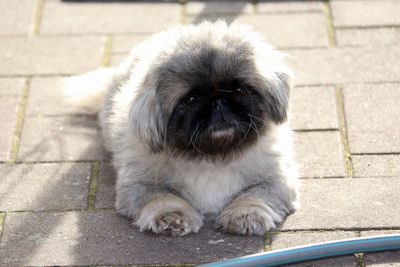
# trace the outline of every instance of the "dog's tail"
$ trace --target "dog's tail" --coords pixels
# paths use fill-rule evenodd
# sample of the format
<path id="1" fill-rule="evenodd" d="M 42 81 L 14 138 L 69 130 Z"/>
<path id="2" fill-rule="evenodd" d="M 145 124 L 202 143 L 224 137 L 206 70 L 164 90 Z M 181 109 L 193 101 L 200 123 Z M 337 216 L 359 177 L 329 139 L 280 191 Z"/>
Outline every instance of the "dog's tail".
<path id="1" fill-rule="evenodd" d="M 79 76 L 75 76 L 68 78 L 64 85 L 64 96 L 69 104 L 82 110 L 92 113 L 96 113 L 100 110 L 105 95 L 107 91 L 110 87 L 114 81 L 115 68 L 104 68 L 93 71 L 87 73 Z"/>

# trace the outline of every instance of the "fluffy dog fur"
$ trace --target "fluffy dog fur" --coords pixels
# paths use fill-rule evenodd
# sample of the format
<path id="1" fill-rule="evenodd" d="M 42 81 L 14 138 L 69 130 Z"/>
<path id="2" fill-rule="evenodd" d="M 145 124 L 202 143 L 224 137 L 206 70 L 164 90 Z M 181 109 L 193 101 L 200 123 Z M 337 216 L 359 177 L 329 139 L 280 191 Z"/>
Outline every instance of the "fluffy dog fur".
<path id="1" fill-rule="evenodd" d="M 242 234 L 254 234 L 261 235 L 267 230 L 274 228 L 296 209 L 298 196 L 298 178 L 295 164 L 292 157 L 291 132 L 287 124 L 288 102 L 292 73 L 282 60 L 282 55 L 264 42 L 260 35 L 243 26 L 237 25 L 228 26 L 223 22 L 210 23 L 206 22 L 196 26 L 179 27 L 156 35 L 133 49 L 128 59 L 116 68 L 101 70 L 73 80 L 72 87 L 82 89 L 78 84 L 84 79 L 97 80 L 97 88 L 93 88 L 84 102 L 91 108 L 99 106 L 98 99 L 105 98 L 99 116 L 106 148 L 112 153 L 114 166 L 117 171 L 116 194 L 116 208 L 121 214 L 133 219 L 141 231 L 148 230 L 158 233 L 180 236 L 199 231 L 205 219 L 213 220 L 218 227 L 225 231 Z M 223 125 L 222 129 L 194 130 L 192 125 L 185 126 L 189 116 L 195 116 L 206 110 L 214 110 L 216 104 L 220 116 L 228 116 L 221 108 L 226 108 L 222 102 L 226 94 L 236 93 L 232 88 L 242 88 L 248 96 L 232 96 L 233 102 L 240 107 L 237 113 L 229 111 L 229 117 L 235 124 Z M 198 100 L 199 111 L 194 111 L 192 93 L 207 95 L 212 100 Z M 241 81 L 238 83 L 224 87 L 225 81 Z M 209 91 L 199 93 L 199 86 L 207 87 Z M 212 108 L 207 101 L 218 101 Z M 104 97 L 99 96 L 99 92 L 106 92 Z M 245 124 L 247 131 L 242 131 Z"/>

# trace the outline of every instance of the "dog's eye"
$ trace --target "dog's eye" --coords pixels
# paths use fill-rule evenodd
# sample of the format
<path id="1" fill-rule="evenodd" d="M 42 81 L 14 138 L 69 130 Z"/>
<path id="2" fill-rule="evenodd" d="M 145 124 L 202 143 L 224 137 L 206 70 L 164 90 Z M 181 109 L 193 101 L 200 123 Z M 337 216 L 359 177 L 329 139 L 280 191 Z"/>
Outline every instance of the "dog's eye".
<path id="1" fill-rule="evenodd" d="M 192 104 L 194 103 L 192 102 L 194 102 L 196 98 L 194 96 L 190 96 L 188 97 L 184 100 L 184 104 L 188 106 Z"/>
<path id="2" fill-rule="evenodd" d="M 243 86 L 239 86 L 241 87 L 238 87 L 235 91 L 236 94 L 243 95 L 246 93 L 246 88 Z"/>

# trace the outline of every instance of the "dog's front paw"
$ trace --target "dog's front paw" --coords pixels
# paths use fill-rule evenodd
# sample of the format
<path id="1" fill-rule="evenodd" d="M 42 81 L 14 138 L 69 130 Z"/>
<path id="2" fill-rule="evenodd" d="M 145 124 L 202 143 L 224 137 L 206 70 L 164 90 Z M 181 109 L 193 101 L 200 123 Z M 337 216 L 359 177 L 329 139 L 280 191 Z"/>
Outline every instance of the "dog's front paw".
<path id="1" fill-rule="evenodd" d="M 245 199 L 238 199 L 229 204 L 216 219 L 217 227 L 222 229 L 224 231 L 232 233 L 254 235 L 263 235 L 268 230 L 275 228 L 277 224 L 283 221 L 284 217 L 276 212 L 261 199 L 243 198 Z"/>
<path id="2" fill-rule="evenodd" d="M 203 225 L 202 218 L 190 205 L 183 200 L 175 196 L 162 196 L 153 200 L 143 208 L 138 219 L 135 223 L 142 232 L 147 230 L 152 231 L 157 234 L 162 234 L 176 236 L 183 236 L 192 233 L 197 233 L 202 225 Z"/>

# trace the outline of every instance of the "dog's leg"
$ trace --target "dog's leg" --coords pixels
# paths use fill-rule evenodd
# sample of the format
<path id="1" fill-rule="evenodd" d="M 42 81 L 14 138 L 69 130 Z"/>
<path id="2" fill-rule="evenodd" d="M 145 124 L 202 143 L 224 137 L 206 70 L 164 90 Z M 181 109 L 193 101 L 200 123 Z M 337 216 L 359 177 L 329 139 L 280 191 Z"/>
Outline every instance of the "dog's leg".
<path id="1" fill-rule="evenodd" d="M 248 188 L 244 191 L 227 206 L 225 208 L 216 219 L 217 226 L 227 232 L 242 234 L 257 235 L 263 235 L 266 231 L 274 228 L 285 219 L 287 215 L 294 212 L 296 208 L 296 188 L 292 188 L 281 182 L 265 182 Z"/>
<path id="2" fill-rule="evenodd" d="M 135 220 L 135 225 L 139 227 L 140 231 L 152 231 L 157 234 L 165 234 L 175 236 L 183 236 L 193 232 L 197 233 L 203 223 L 201 215 L 187 202 L 167 189 L 162 187 L 146 184 L 139 182 L 135 182 L 130 179 L 119 177 L 117 181 L 116 194 L 117 192 L 116 205 L 117 211 L 123 215 L 131 218 Z"/>

